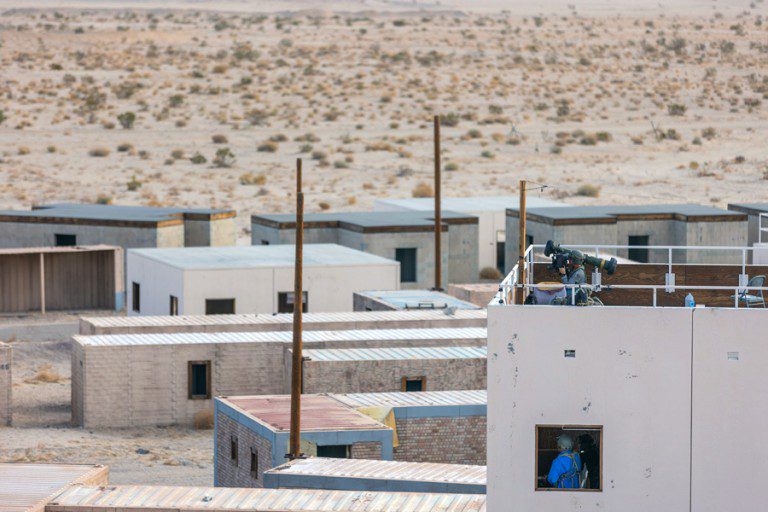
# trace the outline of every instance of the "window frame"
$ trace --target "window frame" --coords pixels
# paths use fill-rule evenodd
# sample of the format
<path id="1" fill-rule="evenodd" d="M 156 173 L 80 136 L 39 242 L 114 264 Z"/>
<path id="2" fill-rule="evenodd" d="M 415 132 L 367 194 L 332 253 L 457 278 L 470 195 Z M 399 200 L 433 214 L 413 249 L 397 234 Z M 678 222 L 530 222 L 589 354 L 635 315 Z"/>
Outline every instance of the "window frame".
<path id="1" fill-rule="evenodd" d="M 211 360 L 199 360 L 197 361 L 188 361 L 188 400 L 211 400 L 211 379 Z M 206 373 L 206 395 L 193 394 L 193 387 L 194 383 L 193 374 L 193 366 L 204 366 Z"/>
<path id="2" fill-rule="evenodd" d="M 427 378 L 424 374 L 424 376 L 405 376 L 401 377 L 401 392 L 407 392 L 407 383 L 410 381 L 421 381 L 421 393 L 427 390 L 426 385 L 427 387 Z"/>
<path id="3" fill-rule="evenodd" d="M 536 424 L 534 427 L 535 434 L 534 457 L 534 492 L 603 492 L 603 469 L 604 451 L 603 447 L 604 437 L 604 425 L 564 424 Z M 575 489 L 567 488 L 545 487 L 540 487 L 538 482 L 539 468 L 539 433 L 540 429 L 579 430 L 591 430 L 599 432 L 599 459 L 600 463 L 599 482 L 598 488 L 594 489 L 585 489 L 579 488 Z"/>
<path id="4" fill-rule="evenodd" d="M 141 286 L 139 282 L 132 281 L 132 311 L 137 313 L 141 313 L 141 296 L 140 298 L 141 290 Z"/>

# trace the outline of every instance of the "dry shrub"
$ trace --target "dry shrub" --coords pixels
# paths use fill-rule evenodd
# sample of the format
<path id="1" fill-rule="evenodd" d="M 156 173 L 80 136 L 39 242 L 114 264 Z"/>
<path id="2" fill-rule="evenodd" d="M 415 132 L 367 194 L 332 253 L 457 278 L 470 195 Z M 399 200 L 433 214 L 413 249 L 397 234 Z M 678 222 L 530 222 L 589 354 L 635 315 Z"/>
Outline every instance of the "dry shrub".
<path id="1" fill-rule="evenodd" d="M 49 383 L 58 383 L 66 380 L 54 370 L 51 364 L 44 364 L 39 367 L 35 376 L 23 380 L 26 383 L 32 384 Z"/>
<path id="2" fill-rule="evenodd" d="M 431 185 L 425 182 L 421 182 L 415 186 L 412 192 L 412 196 L 415 198 L 425 198 L 434 197 L 434 193 L 433 189 Z"/>
<path id="3" fill-rule="evenodd" d="M 488 266 L 490 267 L 485 267 L 481 269 L 479 275 L 480 279 L 499 280 L 503 278 L 502 274 L 497 268 Z"/>
<path id="4" fill-rule="evenodd" d="M 585 184 L 580 186 L 579 186 L 576 192 L 576 195 L 581 196 L 588 197 L 592 197 L 594 198 L 599 196 L 601 189 L 601 187 L 595 185 L 589 184 Z"/>
<path id="5" fill-rule="evenodd" d="M 105 157 L 109 155 L 110 154 L 110 150 L 106 148 L 102 147 L 97 147 L 99 148 L 94 148 L 89 151 L 89 156 L 94 157 Z"/>
<path id="6" fill-rule="evenodd" d="M 193 425 L 196 430 L 209 430 L 213 429 L 214 425 L 214 415 L 213 410 L 207 409 L 196 413 L 193 418 Z"/>

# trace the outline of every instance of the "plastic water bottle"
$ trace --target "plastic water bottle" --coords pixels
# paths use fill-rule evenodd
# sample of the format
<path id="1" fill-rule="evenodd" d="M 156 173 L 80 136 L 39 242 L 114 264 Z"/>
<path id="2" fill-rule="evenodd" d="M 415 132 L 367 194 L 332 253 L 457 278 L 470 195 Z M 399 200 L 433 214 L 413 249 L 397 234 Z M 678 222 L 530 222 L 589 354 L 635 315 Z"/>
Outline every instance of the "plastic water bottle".
<path id="1" fill-rule="evenodd" d="M 685 306 L 687 307 L 694 308 L 695 306 L 695 301 L 692 294 L 688 293 L 685 298 Z"/>

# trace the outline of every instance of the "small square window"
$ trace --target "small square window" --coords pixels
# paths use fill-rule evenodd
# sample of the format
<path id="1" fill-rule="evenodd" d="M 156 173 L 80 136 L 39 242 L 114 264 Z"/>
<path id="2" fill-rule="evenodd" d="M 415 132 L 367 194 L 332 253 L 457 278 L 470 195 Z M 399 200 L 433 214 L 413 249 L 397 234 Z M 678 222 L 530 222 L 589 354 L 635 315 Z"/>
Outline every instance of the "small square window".
<path id="1" fill-rule="evenodd" d="M 211 373 L 210 371 L 211 361 L 190 361 L 188 364 L 188 398 L 196 400 L 207 399 L 211 399 Z"/>
<path id="2" fill-rule="evenodd" d="M 278 313 L 294 313 L 294 292 L 278 292 Z M 302 312 L 305 313 L 308 311 L 308 292 L 304 291 L 302 294 Z"/>
<path id="3" fill-rule="evenodd" d="M 250 473 L 252 478 L 257 479 L 259 478 L 258 471 L 258 452 L 255 447 L 251 447 L 250 460 Z"/>
<path id="4" fill-rule="evenodd" d="M 231 314 L 235 314 L 235 298 L 229 299 L 206 299 L 205 304 L 205 315 Z"/>
<path id="5" fill-rule="evenodd" d="M 77 244 L 76 239 L 76 235 L 72 234 L 55 234 L 55 246 L 76 246 Z"/>
<path id="6" fill-rule="evenodd" d="M 234 435 L 230 437 L 230 457 L 232 462 L 236 467 L 238 464 L 238 438 Z"/>
<path id="7" fill-rule="evenodd" d="M 536 447 L 536 472 L 535 491 L 602 491 L 602 426 L 568 425 L 536 425 Z"/>
<path id="8" fill-rule="evenodd" d="M 421 376 L 419 377 L 402 377 L 401 382 L 401 390 L 405 392 L 419 392 L 426 391 L 426 376 Z"/>
<path id="9" fill-rule="evenodd" d="M 334 458 L 351 458 L 351 451 L 349 445 L 324 445 L 322 446 L 317 446 L 317 457 Z"/>

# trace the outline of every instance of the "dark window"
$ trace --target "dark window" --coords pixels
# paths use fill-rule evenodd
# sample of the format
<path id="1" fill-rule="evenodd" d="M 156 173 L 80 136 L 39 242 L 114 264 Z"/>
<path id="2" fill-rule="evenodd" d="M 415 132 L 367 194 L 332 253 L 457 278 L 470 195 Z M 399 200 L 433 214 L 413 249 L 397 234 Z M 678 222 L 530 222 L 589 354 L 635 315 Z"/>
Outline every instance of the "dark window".
<path id="1" fill-rule="evenodd" d="M 278 313 L 294 313 L 294 292 L 278 292 Z M 302 294 L 302 312 L 306 313 L 308 310 L 308 292 L 304 291 Z"/>
<path id="2" fill-rule="evenodd" d="M 649 262 L 649 250 L 646 248 L 649 244 L 649 236 L 628 236 L 628 244 L 630 247 L 628 251 L 628 259 L 635 261 L 645 263 Z"/>
<path id="3" fill-rule="evenodd" d="M 140 312 L 140 284 L 132 281 L 132 310 L 135 312 Z"/>
<path id="4" fill-rule="evenodd" d="M 70 234 L 55 234 L 55 246 L 76 246 L 76 235 Z"/>
<path id="5" fill-rule="evenodd" d="M 530 246 L 534 244 L 534 237 L 531 235 L 526 235 L 526 249 Z"/>
<path id="6" fill-rule="evenodd" d="M 267 240 L 262 239 L 261 241 L 261 245 L 270 245 L 270 242 Z"/>
<path id="7" fill-rule="evenodd" d="M 602 426 L 568 425 L 536 425 L 536 474 L 535 491 L 602 491 Z M 563 452 L 558 441 L 562 436 L 566 436 L 570 441 L 572 448 L 569 455 L 565 453 L 557 467 L 561 470 L 553 472 L 553 477 L 560 476 L 560 480 L 556 479 L 554 484 L 547 479 L 554 463 Z M 576 472 L 574 467 L 569 474 L 563 474 L 562 467 L 577 459 L 581 464 L 580 471 Z"/>
<path id="8" fill-rule="evenodd" d="M 211 399 L 211 382 L 210 361 L 192 361 L 188 363 L 188 393 L 189 399 Z"/>
<path id="9" fill-rule="evenodd" d="M 501 241 L 496 242 L 496 265 L 498 270 L 503 273 L 505 265 L 505 242 Z"/>
<path id="10" fill-rule="evenodd" d="M 259 478 L 258 471 L 258 453 L 256 448 L 252 447 L 251 446 L 250 463 L 250 473 L 252 478 L 257 479 Z"/>
<path id="11" fill-rule="evenodd" d="M 423 377 L 402 377 L 401 384 L 401 390 L 405 392 L 420 392 L 426 390 L 426 377 L 422 376 Z"/>
<path id="12" fill-rule="evenodd" d="M 172 316 L 176 316 L 179 314 L 178 311 L 178 298 L 175 296 L 171 295 L 170 297 L 169 310 L 169 314 Z"/>
<path id="13" fill-rule="evenodd" d="M 232 463 L 236 466 L 238 465 L 238 440 L 236 436 L 232 435 L 230 438 L 230 455 Z"/>
<path id="14" fill-rule="evenodd" d="M 206 299 L 205 308 L 205 315 L 230 314 L 235 314 L 235 299 L 231 298 L 232 299 Z"/>
<path id="15" fill-rule="evenodd" d="M 395 250 L 395 260 L 400 263 L 400 281 L 406 283 L 417 282 L 417 248 L 399 248 Z"/>
<path id="16" fill-rule="evenodd" d="M 350 449 L 349 445 L 325 445 L 323 446 L 317 446 L 317 457 L 336 458 L 350 458 Z"/>

